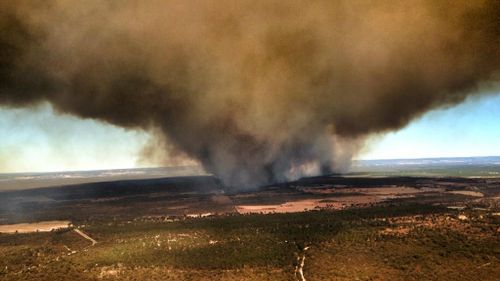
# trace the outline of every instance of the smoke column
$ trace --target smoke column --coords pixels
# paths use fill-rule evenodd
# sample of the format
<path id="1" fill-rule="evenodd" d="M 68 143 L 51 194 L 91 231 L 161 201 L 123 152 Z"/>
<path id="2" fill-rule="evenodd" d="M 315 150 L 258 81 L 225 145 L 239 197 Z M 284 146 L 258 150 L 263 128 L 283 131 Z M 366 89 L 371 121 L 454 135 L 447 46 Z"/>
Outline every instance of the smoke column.
<path id="1" fill-rule="evenodd" d="M 57 111 L 85 118 L 91 118 L 126 128 L 155 132 L 160 147 L 171 147 L 202 163 L 206 170 L 215 174 L 228 186 L 247 188 L 282 180 L 306 173 L 321 173 L 344 168 L 369 135 L 401 128 L 414 118 L 433 108 L 459 103 L 469 95 L 480 94 L 480 88 L 497 83 L 500 66 L 500 1 L 473 0 L 355 1 L 284 1 L 280 0 L 200 1 L 75 1 L 12 1 L 0 1 L 0 105 L 21 108 L 48 100 Z"/>

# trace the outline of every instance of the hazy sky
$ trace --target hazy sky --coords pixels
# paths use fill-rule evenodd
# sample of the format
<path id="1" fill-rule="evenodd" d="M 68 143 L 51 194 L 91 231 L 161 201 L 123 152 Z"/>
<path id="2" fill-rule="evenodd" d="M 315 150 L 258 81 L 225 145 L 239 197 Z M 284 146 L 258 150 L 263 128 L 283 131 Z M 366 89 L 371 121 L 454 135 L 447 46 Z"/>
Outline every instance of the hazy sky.
<path id="1" fill-rule="evenodd" d="M 54 113 L 48 103 L 35 108 L 23 109 L 12 109 L 0 108 L 0 172 L 46 171 L 125 168 L 148 165 L 137 161 L 137 154 L 148 138 L 145 133 L 130 131 L 90 120 L 83 120 L 67 115 L 60 116 Z M 500 155 L 500 94 L 477 99 L 473 99 L 455 107 L 430 112 L 400 131 L 381 136 L 373 137 L 366 149 L 358 158 L 369 159 L 411 158 L 453 156 L 477 156 Z"/>
<path id="2" fill-rule="evenodd" d="M 0 172 L 45 171 L 76 170 L 122 168 L 136 167 L 136 156 L 147 139 L 146 134 L 126 130 L 91 120 L 83 120 L 67 115 L 56 115 L 48 104 L 44 104 L 35 108 L 25 109 L 10 109 L 0 108 Z"/>

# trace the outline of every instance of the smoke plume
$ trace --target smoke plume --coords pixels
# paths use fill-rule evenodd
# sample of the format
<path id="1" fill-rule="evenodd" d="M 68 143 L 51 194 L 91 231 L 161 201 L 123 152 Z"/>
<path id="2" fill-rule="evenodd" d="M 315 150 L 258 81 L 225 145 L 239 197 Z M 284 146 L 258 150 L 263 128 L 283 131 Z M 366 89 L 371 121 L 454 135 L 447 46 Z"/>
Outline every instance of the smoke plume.
<path id="1" fill-rule="evenodd" d="M 240 0 L 172 1 L 164 0 L 96 1 L 35 1 L 0 1 L 0 105 L 18 107 L 49 101 L 59 112 L 96 119 L 122 127 L 156 132 L 159 141 L 201 162 L 206 170 L 216 174 L 227 185 L 242 188 L 269 183 L 305 173 L 318 173 L 342 169 L 370 134 L 401 128 L 414 118 L 431 109 L 460 102 L 469 95 L 480 93 L 478 86 L 497 81 L 500 67 L 500 1 L 467 0 L 361 1 L 352 0 L 324 1 Z"/>

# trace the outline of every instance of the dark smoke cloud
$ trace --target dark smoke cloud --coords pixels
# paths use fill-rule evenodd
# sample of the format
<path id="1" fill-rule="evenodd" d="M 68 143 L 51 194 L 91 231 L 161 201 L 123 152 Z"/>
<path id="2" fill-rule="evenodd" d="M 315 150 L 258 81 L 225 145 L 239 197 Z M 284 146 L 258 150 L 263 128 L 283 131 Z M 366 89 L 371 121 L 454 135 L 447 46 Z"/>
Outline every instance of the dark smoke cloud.
<path id="1" fill-rule="evenodd" d="M 216 174 L 229 186 L 244 187 L 264 184 L 309 172 L 325 172 L 344 168 L 367 135 L 400 128 L 419 115 L 435 107 L 458 103 L 471 94 L 478 93 L 480 85 L 497 81 L 500 64 L 500 1 L 446 1 L 442 0 L 384 1 L 245 1 L 1 1 L 0 9 L 0 105 L 25 106 L 48 100 L 58 111 L 86 118 L 95 118 L 121 127 L 159 132 L 159 140 L 201 162 L 207 170 Z"/>

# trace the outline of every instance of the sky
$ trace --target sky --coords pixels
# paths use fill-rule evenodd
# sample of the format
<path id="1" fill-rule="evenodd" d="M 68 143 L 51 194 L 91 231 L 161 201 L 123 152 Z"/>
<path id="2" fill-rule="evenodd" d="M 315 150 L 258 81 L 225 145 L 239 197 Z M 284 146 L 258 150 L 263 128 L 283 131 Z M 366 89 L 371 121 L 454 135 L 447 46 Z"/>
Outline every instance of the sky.
<path id="1" fill-rule="evenodd" d="M 148 140 L 146 132 L 132 131 L 91 120 L 84 120 L 68 115 L 57 115 L 48 103 L 34 107 L 22 109 L 0 108 L 0 172 L 31 172 L 128 168 L 149 166 L 153 165 L 139 161 L 138 155 Z M 444 157 L 485 156 L 500 155 L 500 95 L 490 95 L 471 99 L 455 107 L 431 111 L 414 121 L 402 130 L 372 137 L 357 159 L 386 159 Z"/>
<path id="2" fill-rule="evenodd" d="M 54 112 L 49 104 L 45 103 L 37 107 L 25 109 L 12 109 L 0 108 L 0 172 L 40 172 L 51 171 L 129 168 L 138 166 L 137 156 L 142 147 L 146 144 L 148 138 L 145 133 L 131 131 L 92 120 L 84 120 L 68 115 L 59 115 Z"/>
<path id="3" fill-rule="evenodd" d="M 402 130 L 371 138 L 363 153 L 357 158 L 364 159 L 391 159 L 414 158 L 449 157 L 485 156 L 500 156 L 500 95 L 493 95 L 474 97 L 459 105 L 449 108 L 431 111 L 411 123 Z"/>

